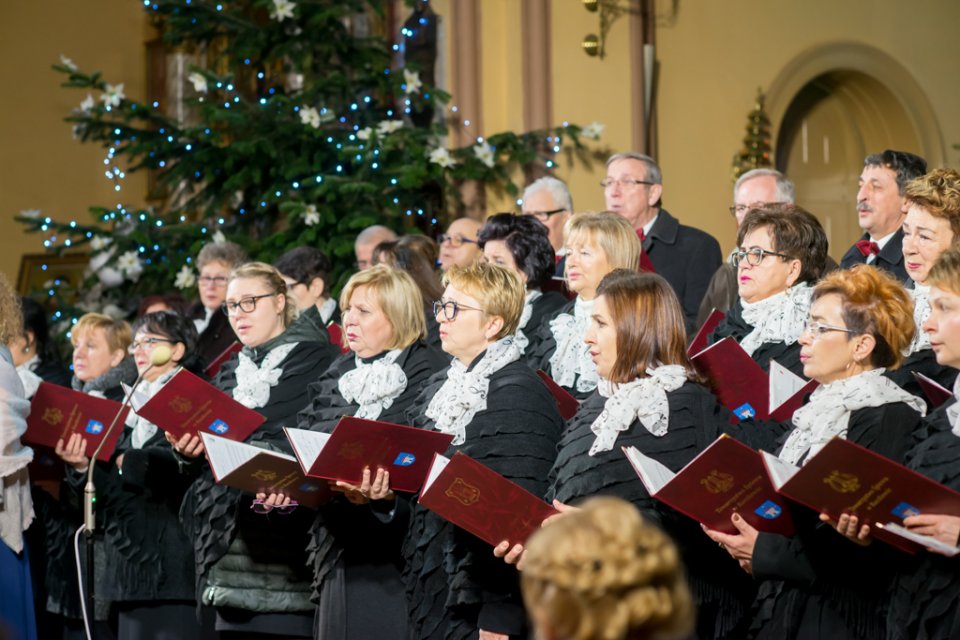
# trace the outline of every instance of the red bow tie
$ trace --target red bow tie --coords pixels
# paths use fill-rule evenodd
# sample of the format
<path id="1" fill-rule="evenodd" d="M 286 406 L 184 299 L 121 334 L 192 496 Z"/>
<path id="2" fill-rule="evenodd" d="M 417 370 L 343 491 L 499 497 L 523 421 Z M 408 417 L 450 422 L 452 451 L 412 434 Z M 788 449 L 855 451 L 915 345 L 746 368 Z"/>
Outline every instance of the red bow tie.
<path id="1" fill-rule="evenodd" d="M 856 242 L 856 246 L 863 256 L 866 257 L 872 255 L 877 255 L 880 251 L 879 245 L 875 242 L 866 239 L 862 239 Z"/>

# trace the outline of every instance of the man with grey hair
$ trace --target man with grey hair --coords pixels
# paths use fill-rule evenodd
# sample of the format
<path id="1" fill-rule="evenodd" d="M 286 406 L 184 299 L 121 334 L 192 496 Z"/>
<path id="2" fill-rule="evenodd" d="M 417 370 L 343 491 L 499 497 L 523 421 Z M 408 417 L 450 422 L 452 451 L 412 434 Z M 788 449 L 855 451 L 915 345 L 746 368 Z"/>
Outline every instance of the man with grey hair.
<path id="1" fill-rule="evenodd" d="M 549 176 L 544 176 L 531 183 L 525 188 L 522 198 L 522 214 L 532 216 L 542 223 L 547 227 L 550 242 L 558 257 L 563 244 L 563 231 L 565 223 L 573 212 L 572 197 L 566 184 L 557 178 Z"/>
<path id="2" fill-rule="evenodd" d="M 718 242 L 704 231 L 681 224 L 660 205 L 663 188 L 660 168 L 651 157 L 638 153 L 631 152 L 615 154 L 607 160 L 606 176 L 602 182 L 607 210 L 616 212 L 632 224 L 655 271 L 667 280 L 676 292 L 684 311 L 688 333 L 695 329 L 695 319 L 711 275 L 721 263 L 722 255 Z"/>
<path id="3" fill-rule="evenodd" d="M 760 168 L 745 172 L 736 182 L 733 188 L 733 204 L 729 209 L 738 230 L 748 210 L 772 204 L 796 204 L 795 186 L 784 174 L 773 169 Z M 732 308 L 738 297 L 737 272 L 732 260 L 736 247 L 727 260 L 714 273 L 700 306 L 696 321 L 697 328 L 704 323 L 714 309 L 725 313 Z"/>
<path id="4" fill-rule="evenodd" d="M 382 242 L 391 242 L 397 240 L 397 236 L 395 232 L 388 228 L 382 225 L 372 225 L 362 230 L 358 235 L 355 241 L 354 248 L 356 260 L 356 267 L 360 272 L 372 266 L 372 255 L 376 246 Z"/>

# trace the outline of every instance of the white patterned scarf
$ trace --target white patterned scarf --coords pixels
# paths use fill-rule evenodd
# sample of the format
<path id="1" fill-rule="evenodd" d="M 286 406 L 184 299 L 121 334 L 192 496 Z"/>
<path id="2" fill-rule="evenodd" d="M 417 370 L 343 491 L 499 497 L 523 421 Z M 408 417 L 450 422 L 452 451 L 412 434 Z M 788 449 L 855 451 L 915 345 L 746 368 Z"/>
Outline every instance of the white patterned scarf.
<path id="1" fill-rule="evenodd" d="M 586 301 L 579 297 L 575 301 L 574 314 L 562 313 L 550 321 L 550 327 L 556 342 L 556 348 L 550 359 L 551 375 L 560 386 L 572 389 L 576 384 L 576 390 L 584 393 L 592 391 L 596 388 L 599 380 L 595 365 L 591 359 L 589 346 L 583 342 L 589 323 L 594 301 Z"/>
<path id="2" fill-rule="evenodd" d="M 132 429 L 131 438 L 131 446 L 136 449 L 141 449 L 155 434 L 158 428 L 155 424 L 139 416 L 132 409 L 127 415 L 125 424 Z M 132 406 L 140 407 L 148 401 L 181 369 L 177 367 L 171 371 L 160 376 L 152 382 L 144 380 L 133 393 Z M 130 393 L 124 384 L 125 390 Z"/>
<path id="3" fill-rule="evenodd" d="M 389 408 L 406 388 L 408 380 L 402 368 L 395 362 L 403 350 L 395 349 L 388 352 L 382 357 L 370 362 L 364 362 L 359 356 L 355 357 L 355 368 L 341 376 L 338 383 L 339 392 L 346 401 L 351 403 L 355 402 L 360 406 L 354 417 L 373 420 L 377 419 L 385 409 Z"/>
<path id="4" fill-rule="evenodd" d="M 774 343 L 792 344 L 797 341 L 803 330 L 804 323 L 808 317 L 811 302 L 812 288 L 808 283 L 799 283 L 782 292 L 755 303 L 747 303 L 741 299 L 743 320 L 755 328 L 741 340 L 740 345 L 751 356 L 763 343 Z"/>
<path id="5" fill-rule="evenodd" d="M 533 303 L 543 295 L 541 291 L 535 290 L 527 291 L 525 302 L 515 335 L 515 342 L 523 355 L 530 341 L 522 330 L 526 327 L 532 317 Z"/>
<path id="6" fill-rule="evenodd" d="M 250 409 L 255 409 L 265 406 L 269 400 L 272 387 L 277 385 L 283 372 L 279 366 L 299 343 L 295 342 L 281 345 L 271 350 L 264 358 L 259 366 L 243 351 L 239 352 L 239 363 L 235 372 L 237 384 L 232 393 L 234 399 Z"/>
<path id="7" fill-rule="evenodd" d="M 520 358 L 521 354 L 512 336 L 507 336 L 489 346 L 480 361 L 470 370 L 458 359 L 453 360 L 447 372 L 447 379 L 433 397 L 428 405 L 425 415 L 434 421 L 438 431 L 454 435 L 453 445 L 463 444 L 465 440 L 465 430 L 477 413 L 486 410 L 490 376 L 504 367 Z"/>
<path id="8" fill-rule="evenodd" d="M 636 419 L 654 436 L 661 437 L 667 433 L 669 420 L 669 406 L 666 394 L 681 387 L 689 377 L 686 370 L 682 365 L 662 365 L 655 368 L 647 368 L 647 377 L 638 378 L 628 383 L 618 384 L 601 378 L 598 387 L 598 392 L 607 399 L 603 410 L 590 426 L 596 437 L 589 451 L 590 457 L 612 449 L 620 432 L 626 431 Z"/>
<path id="9" fill-rule="evenodd" d="M 900 402 L 907 404 L 922 416 L 927 412 L 924 400 L 910 394 L 883 375 L 885 369 L 877 368 L 818 387 L 811 395 L 808 403 L 794 412 L 793 421 L 795 427 L 788 437 L 779 455 L 781 459 L 795 465 L 802 459 L 808 460 L 834 437 L 846 438 L 851 413 L 856 410 Z"/>
<path id="10" fill-rule="evenodd" d="M 922 328 L 923 323 L 927 321 L 931 314 L 931 308 L 929 303 L 930 291 L 930 286 L 922 285 L 918 283 L 914 283 L 914 287 L 908 290 L 914 302 L 914 307 L 913 316 L 915 324 L 915 332 L 914 337 L 904 354 L 908 356 L 919 351 L 931 349 L 929 335 Z"/>
<path id="11" fill-rule="evenodd" d="M 955 399 L 959 402 L 955 402 L 946 409 L 948 420 L 951 426 L 952 433 L 960 438 L 960 396 L 957 395 L 960 393 L 960 376 L 955 381 L 953 387 L 953 394 Z"/>
<path id="12" fill-rule="evenodd" d="M 35 373 L 35 369 L 40 365 L 40 357 L 36 354 L 28 360 L 16 367 L 16 371 L 23 385 L 26 399 L 31 399 L 37 391 L 41 382 L 43 381 L 41 377 Z"/>

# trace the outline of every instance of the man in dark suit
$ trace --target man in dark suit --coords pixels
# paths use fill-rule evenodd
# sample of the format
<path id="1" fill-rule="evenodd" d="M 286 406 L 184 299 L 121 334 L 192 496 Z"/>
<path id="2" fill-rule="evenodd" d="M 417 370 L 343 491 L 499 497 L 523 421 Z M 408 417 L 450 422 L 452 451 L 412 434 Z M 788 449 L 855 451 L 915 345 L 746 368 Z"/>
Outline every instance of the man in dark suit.
<path id="1" fill-rule="evenodd" d="M 722 256 L 719 244 L 712 236 L 698 229 L 680 224 L 677 219 L 661 207 L 662 179 L 660 168 L 652 158 L 642 154 L 631 152 L 612 155 L 608 160 L 606 176 L 602 182 L 607 210 L 616 212 L 632 224 L 655 271 L 669 282 L 677 294 L 685 313 L 688 334 L 694 331 L 697 312 L 712 275 L 721 264 Z"/>
<path id="2" fill-rule="evenodd" d="M 840 264 L 843 269 L 861 263 L 872 264 L 891 273 L 901 282 L 908 278 L 904 263 L 902 249 L 903 232 L 901 227 L 906 213 L 905 186 L 909 181 L 926 174 L 926 160 L 908 152 L 886 150 L 881 153 L 867 156 L 864 161 L 864 168 L 860 176 L 857 204 L 859 223 L 865 234 L 843 256 Z"/>

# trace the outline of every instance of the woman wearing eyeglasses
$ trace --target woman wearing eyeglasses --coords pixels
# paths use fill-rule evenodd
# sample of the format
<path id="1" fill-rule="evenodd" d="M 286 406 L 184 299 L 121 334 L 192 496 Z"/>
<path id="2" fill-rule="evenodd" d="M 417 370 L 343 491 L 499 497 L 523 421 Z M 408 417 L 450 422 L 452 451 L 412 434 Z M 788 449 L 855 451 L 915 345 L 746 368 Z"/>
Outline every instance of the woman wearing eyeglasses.
<path id="1" fill-rule="evenodd" d="M 799 339 L 804 374 L 820 383 L 805 405 L 794 413 L 791 427 L 772 447 L 783 461 L 800 466 L 834 437 L 842 437 L 901 463 L 926 409 L 922 400 L 912 396 L 882 374 L 901 365 L 903 350 L 913 337 L 912 304 L 904 288 L 889 275 L 872 266 L 859 265 L 848 271 L 834 272 L 823 279 L 813 291 L 809 317 Z M 798 508 L 793 511 L 798 532 L 793 538 L 758 532 L 735 514 L 731 520 L 740 533 L 734 536 L 708 530 L 708 535 L 722 546 L 759 582 L 749 637 L 789 640 L 795 638 L 883 638 L 887 592 L 899 552 L 879 544 L 867 549 L 853 546 L 836 534 L 826 518 Z M 775 425 L 765 424 L 744 429 L 743 437 L 760 445 Z"/>
<path id="2" fill-rule="evenodd" d="M 553 316 L 568 303 L 566 297 L 555 291 L 542 292 L 542 287 L 552 279 L 555 268 L 555 258 L 546 227 L 532 215 L 519 216 L 509 213 L 501 213 L 488 218 L 479 235 L 479 243 L 485 261 L 507 267 L 515 271 L 524 283 L 527 290 L 523 312 L 516 335 L 517 343 L 525 353 L 535 351 L 538 344 L 529 342 L 539 335 L 539 330 L 546 319 Z"/>
<path id="3" fill-rule="evenodd" d="M 562 423 L 554 398 L 522 358 L 513 336 L 521 316 L 526 292 L 517 274 L 503 267 L 481 263 L 465 268 L 452 268 L 444 274 L 445 292 L 435 307 L 444 351 L 455 358 L 447 370 L 434 376 L 410 411 L 413 425 L 454 435 L 447 457 L 460 451 L 538 495 L 543 495 Z M 493 556 L 490 546 L 421 507 L 413 506 L 403 553 L 406 562 L 404 578 L 408 600 L 410 638 L 424 639 L 475 638 L 501 640 L 524 633 L 525 622 L 516 570 Z M 410 503 L 396 498 L 395 511 L 400 512 Z M 383 486 L 374 484 L 374 498 L 383 494 Z"/>
<path id="4" fill-rule="evenodd" d="M 441 270 L 445 271 L 455 266 L 466 267 L 473 263 L 481 254 L 477 241 L 477 236 L 482 223 L 471 218 L 463 217 L 452 221 L 445 234 L 441 235 L 438 240 L 440 247 L 439 259 Z"/>
<path id="5" fill-rule="evenodd" d="M 340 297 L 344 337 L 351 351 L 336 360 L 309 389 L 310 403 L 298 416 L 298 428 L 330 433 L 343 415 L 403 424 L 406 413 L 430 376 L 448 366 L 450 357 L 423 342 L 426 330 L 421 294 L 409 274 L 380 264 L 351 276 Z M 405 532 L 400 521 L 384 527 L 365 506 L 372 482 L 389 483 L 389 473 L 375 468 L 369 471 L 366 482 L 356 487 L 340 483 L 333 488 L 344 494 L 320 509 L 312 529 L 309 558 L 318 599 L 316 638 L 407 638 L 407 611 L 400 574 L 400 547 Z"/>
<path id="6" fill-rule="evenodd" d="M 201 370 L 207 366 L 233 344 L 237 339 L 226 316 L 221 309 L 226 293 L 227 284 L 231 270 L 247 262 L 248 258 L 246 252 L 239 246 L 231 242 L 210 242 L 203 247 L 197 256 L 196 263 L 199 273 L 197 280 L 199 302 L 190 309 L 190 317 L 194 319 L 199 336 L 198 349 Z"/>
<path id="7" fill-rule="evenodd" d="M 547 373 L 561 386 L 580 399 L 587 397 L 596 389 L 598 381 L 596 366 L 591 358 L 589 346 L 585 344 L 584 338 L 590 319 L 598 286 L 603 277 L 615 269 L 636 270 L 642 247 L 635 231 L 625 219 L 614 212 L 577 214 L 571 218 L 567 226 L 565 272 L 569 289 L 577 294 L 576 299 L 568 303 L 552 318 L 543 322 L 536 338 L 538 346 L 529 352 L 529 361 Z"/>
<path id="8" fill-rule="evenodd" d="M 727 337 L 734 338 L 766 372 L 772 359 L 799 375 L 803 368 L 799 359 L 800 346 L 797 342 L 808 314 L 812 286 L 823 272 L 827 253 L 827 238 L 818 220 L 807 211 L 792 206 L 772 205 L 748 212 L 738 230 L 737 276 L 739 299 L 709 338 L 710 345 Z"/>
<path id="9" fill-rule="evenodd" d="M 307 529 L 312 515 L 299 510 L 290 515 L 265 518 L 251 510 L 251 499 L 232 489 L 215 483 L 206 465 L 187 493 L 181 511 L 188 537 L 193 540 L 198 601 L 216 612 L 216 631 L 241 632 L 247 637 L 270 636 L 311 637 L 314 605 L 310 602 L 310 575 L 306 568 Z M 247 441 L 258 446 L 291 452 L 281 427 L 292 424 L 307 402 L 306 386 L 325 370 L 337 353 L 330 344 L 301 340 L 298 332 L 288 331 L 297 311 L 288 299 L 286 285 L 280 273 L 270 265 L 256 262 L 243 265 L 231 272 L 223 306 L 232 327 L 244 347 L 236 359 L 225 364 L 214 384 L 245 406 L 262 414 L 267 419 Z M 185 435 L 174 447 L 185 460 L 194 459 L 194 473 L 201 463 L 202 446 L 197 435 Z"/>

